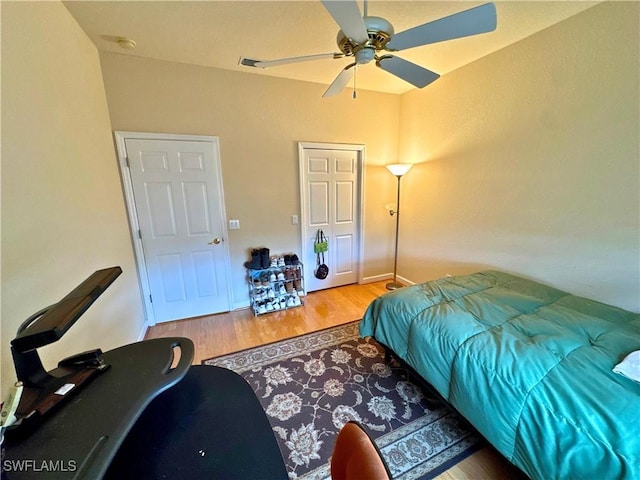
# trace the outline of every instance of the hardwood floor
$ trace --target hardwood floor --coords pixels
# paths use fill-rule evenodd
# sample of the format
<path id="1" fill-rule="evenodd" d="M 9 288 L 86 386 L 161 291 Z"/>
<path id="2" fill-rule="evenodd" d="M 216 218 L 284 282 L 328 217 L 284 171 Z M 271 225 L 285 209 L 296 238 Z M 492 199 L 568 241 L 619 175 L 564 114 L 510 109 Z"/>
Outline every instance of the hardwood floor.
<path id="1" fill-rule="evenodd" d="M 279 311 L 256 317 L 250 309 L 159 324 L 148 329 L 145 339 L 176 336 L 190 338 L 195 346 L 194 364 L 198 364 L 205 359 L 269 343 L 357 320 L 361 318 L 366 308 L 373 299 L 386 292 L 386 281 L 360 285 L 353 285 L 313 292 L 304 297 L 304 306 L 283 311 Z M 492 448 L 485 447 L 439 476 L 438 480 L 487 480 L 491 479 L 510 480 L 523 480 L 527 478 L 524 474 L 514 467 Z"/>

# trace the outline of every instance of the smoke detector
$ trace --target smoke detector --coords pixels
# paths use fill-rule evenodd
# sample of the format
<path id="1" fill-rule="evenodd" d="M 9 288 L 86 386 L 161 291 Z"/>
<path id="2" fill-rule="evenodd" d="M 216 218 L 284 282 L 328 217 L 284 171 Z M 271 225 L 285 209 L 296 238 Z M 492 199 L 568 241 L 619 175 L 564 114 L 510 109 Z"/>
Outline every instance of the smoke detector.
<path id="1" fill-rule="evenodd" d="M 125 37 L 118 37 L 116 41 L 118 45 L 122 48 L 127 50 L 131 50 L 135 49 L 137 43 L 133 40 Z"/>

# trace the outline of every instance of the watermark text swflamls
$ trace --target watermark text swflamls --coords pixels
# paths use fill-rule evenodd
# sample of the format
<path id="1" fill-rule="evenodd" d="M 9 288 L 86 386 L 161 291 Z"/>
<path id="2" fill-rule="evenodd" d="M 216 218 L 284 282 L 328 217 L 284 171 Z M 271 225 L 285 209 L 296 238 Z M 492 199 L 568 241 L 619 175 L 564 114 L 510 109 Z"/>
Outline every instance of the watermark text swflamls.
<path id="1" fill-rule="evenodd" d="M 2 467 L 4 471 L 9 472 L 75 472 L 77 469 L 77 462 L 74 460 L 46 460 L 24 459 L 4 459 L 2 462 Z"/>

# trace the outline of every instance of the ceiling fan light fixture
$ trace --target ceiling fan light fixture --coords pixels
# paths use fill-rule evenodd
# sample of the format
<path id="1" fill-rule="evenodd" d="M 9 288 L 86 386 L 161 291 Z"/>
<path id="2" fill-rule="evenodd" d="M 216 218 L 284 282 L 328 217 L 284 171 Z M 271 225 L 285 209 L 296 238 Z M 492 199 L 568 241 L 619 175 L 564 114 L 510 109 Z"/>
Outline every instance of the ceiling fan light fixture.
<path id="1" fill-rule="evenodd" d="M 366 47 L 356 51 L 355 54 L 356 64 L 366 64 L 371 62 L 375 57 L 375 49 Z"/>

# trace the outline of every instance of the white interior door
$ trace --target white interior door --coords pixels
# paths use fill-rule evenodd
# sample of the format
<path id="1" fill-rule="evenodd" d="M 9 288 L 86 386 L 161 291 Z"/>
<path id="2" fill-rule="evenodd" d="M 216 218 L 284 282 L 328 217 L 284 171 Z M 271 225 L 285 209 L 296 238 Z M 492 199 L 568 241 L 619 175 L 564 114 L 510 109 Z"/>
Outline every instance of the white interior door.
<path id="1" fill-rule="evenodd" d="M 124 138 L 132 188 L 150 296 L 149 301 L 156 322 L 174 320 L 221 312 L 230 310 L 230 293 L 228 287 L 228 250 L 224 241 L 226 235 L 221 176 L 217 139 L 210 137 L 213 141 L 194 141 L 154 138 Z"/>
<path id="2" fill-rule="evenodd" d="M 358 279 L 360 240 L 360 200 L 362 156 L 363 147 L 347 149 L 311 148 L 305 145 L 301 150 L 301 169 L 302 215 L 303 261 L 305 265 L 305 284 L 307 291 L 311 291 L 356 283 Z M 318 279 L 313 275 L 316 265 L 316 257 L 313 246 L 318 229 L 322 229 L 329 242 L 329 249 L 325 256 L 325 262 L 329 268 L 329 276 L 325 279 Z"/>

